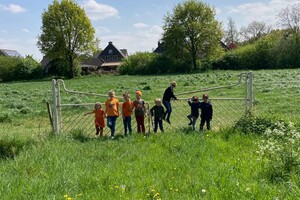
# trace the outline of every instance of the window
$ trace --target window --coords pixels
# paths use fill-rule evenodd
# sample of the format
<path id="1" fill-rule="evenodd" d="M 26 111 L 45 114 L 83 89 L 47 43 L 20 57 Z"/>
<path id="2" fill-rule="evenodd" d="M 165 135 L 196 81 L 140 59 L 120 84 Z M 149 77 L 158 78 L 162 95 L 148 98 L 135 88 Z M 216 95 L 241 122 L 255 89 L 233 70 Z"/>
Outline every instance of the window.
<path id="1" fill-rule="evenodd" d="M 109 49 L 108 52 L 109 54 L 113 54 L 113 50 L 111 49 Z"/>

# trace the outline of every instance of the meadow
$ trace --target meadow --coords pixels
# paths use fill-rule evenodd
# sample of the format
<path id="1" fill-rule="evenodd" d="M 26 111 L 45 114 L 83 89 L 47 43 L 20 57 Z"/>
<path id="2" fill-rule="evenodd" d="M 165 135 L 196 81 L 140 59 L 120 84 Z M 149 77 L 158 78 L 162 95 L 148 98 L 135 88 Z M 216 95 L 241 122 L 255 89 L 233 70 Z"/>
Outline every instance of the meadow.
<path id="1" fill-rule="evenodd" d="M 0 83 L 0 147 L 1 199 L 147 199 L 297 199 L 300 194 L 300 183 L 299 174 L 290 174 L 288 179 L 273 181 L 269 179 L 264 170 L 264 165 L 257 155 L 258 145 L 262 138 L 259 134 L 246 134 L 230 128 L 217 131 L 195 132 L 185 129 L 168 131 L 147 137 L 135 134 L 125 138 L 120 137 L 114 140 L 85 137 L 78 134 L 64 133 L 57 136 L 52 134 L 45 101 L 52 101 L 51 80 L 4 83 Z M 64 81 L 69 89 L 80 91 L 104 94 L 113 89 L 119 97 L 125 91 L 133 92 L 138 89 L 143 90 L 143 98 L 150 102 L 157 97 L 161 97 L 165 88 L 174 80 L 178 83 L 175 93 L 179 94 L 184 92 L 236 83 L 237 77 L 242 71 L 211 71 L 203 73 L 183 75 L 149 76 L 88 76 Z M 300 114 L 300 70 L 266 70 L 254 71 L 255 113 L 276 120 L 282 120 L 294 122 L 299 128 Z M 234 88 L 209 92 L 210 97 L 239 97 L 243 95 L 244 87 L 240 86 Z M 106 98 L 76 95 L 65 95 L 63 101 L 70 103 L 92 103 L 96 101 L 102 101 Z"/>

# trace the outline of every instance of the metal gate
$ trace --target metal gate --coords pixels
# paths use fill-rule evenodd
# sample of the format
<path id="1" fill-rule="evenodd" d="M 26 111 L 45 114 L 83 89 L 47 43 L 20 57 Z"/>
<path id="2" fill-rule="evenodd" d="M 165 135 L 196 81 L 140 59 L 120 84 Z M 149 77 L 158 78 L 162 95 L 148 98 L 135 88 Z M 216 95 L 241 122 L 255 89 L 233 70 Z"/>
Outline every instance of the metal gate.
<path id="1" fill-rule="evenodd" d="M 190 96 L 197 93 L 197 94 L 216 90 L 232 88 L 244 84 L 244 96 L 233 98 L 210 98 L 210 102 L 212 103 L 214 112 L 211 125 L 213 130 L 219 130 L 219 129 L 231 126 L 249 110 L 253 109 L 253 76 L 252 72 L 246 72 L 239 75 L 237 83 L 230 85 L 208 88 L 195 91 L 191 91 L 178 94 L 175 95 L 181 98 L 172 102 L 173 111 L 171 117 L 172 124 L 163 123 L 165 131 L 179 129 L 188 128 L 188 120 L 186 117 L 190 112 L 190 108 L 187 104 L 188 97 L 183 96 Z M 76 91 L 67 89 L 63 80 L 58 78 L 58 80 L 52 79 L 52 86 L 53 98 L 52 117 L 53 131 L 57 134 L 78 131 L 87 135 L 92 135 L 95 133 L 94 120 L 94 116 L 90 115 L 84 116 L 85 113 L 93 109 L 95 103 L 77 103 L 67 104 L 62 101 L 64 101 L 63 94 L 67 93 L 100 97 L 107 97 L 107 95 Z M 147 101 L 146 106 L 148 112 L 145 118 L 145 126 L 148 133 L 152 132 L 152 126 L 150 112 L 151 105 Z M 123 121 L 120 116 L 117 120 L 116 129 L 116 135 L 122 135 L 124 131 L 123 128 Z M 132 120 L 132 127 L 134 131 L 136 128 L 136 123 L 133 115 Z M 104 134 L 109 134 L 109 130 L 106 126 L 104 130 Z M 120 109 L 122 106 L 122 102 L 120 102 Z M 200 121 L 196 124 L 199 125 Z"/>

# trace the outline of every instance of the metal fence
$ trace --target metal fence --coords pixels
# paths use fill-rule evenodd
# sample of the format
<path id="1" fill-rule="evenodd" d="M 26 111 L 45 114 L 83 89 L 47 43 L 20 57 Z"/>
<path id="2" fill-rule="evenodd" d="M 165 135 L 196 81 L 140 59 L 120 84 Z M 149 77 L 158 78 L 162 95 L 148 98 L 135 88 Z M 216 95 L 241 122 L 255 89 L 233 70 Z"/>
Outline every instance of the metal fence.
<path id="1" fill-rule="evenodd" d="M 50 116 L 53 126 L 53 131 L 56 133 L 68 133 L 78 131 L 87 135 L 90 136 L 95 134 L 94 119 L 94 115 L 83 115 L 87 112 L 93 110 L 94 106 L 94 103 L 87 103 L 65 104 L 62 102 L 63 96 L 66 93 L 81 95 L 88 95 L 106 97 L 106 95 L 82 92 L 68 90 L 65 85 L 64 81 L 60 79 L 56 80 L 52 79 L 53 97 L 53 105 L 50 110 Z M 238 82 L 236 84 L 205 89 L 177 94 L 177 96 L 186 96 L 191 94 L 217 90 L 223 90 L 244 84 L 244 94 L 242 97 L 234 98 L 210 98 L 210 102 L 212 103 L 214 112 L 211 124 L 212 129 L 215 130 L 231 126 L 250 109 L 252 109 L 253 103 L 253 87 L 252 72 L 240 73 Z M 190 107 L 187 102 L 188 98 L 183 97 L 171 102 L 172 106 L 171 124 L 164 122 L 164 127 L 165 131 L 177 129 L 188 128 L 189 121 L 186 116 L 190 114 Z M 153 123 L 149 111 L 152 106 L 148 101 L 146 107 L 148 112 L 145 118 L 145 122 L 146 132 L 149 133 L 153 131 Z M 124 130 L 122 117 L 118 117 L 116 125 L 116 135 L 123 135 Z M 134 133 L 136 130 L 136 122 L 133 114 L 132 119 L 132 126 Z M 107 126 L 104 130 L 104 134 L 109 135 L 110 131 Z M 195 126 L 199 129 L 200 119 Z M 122 107 L 122 103 L 120 103 L 120 110 Z"/>

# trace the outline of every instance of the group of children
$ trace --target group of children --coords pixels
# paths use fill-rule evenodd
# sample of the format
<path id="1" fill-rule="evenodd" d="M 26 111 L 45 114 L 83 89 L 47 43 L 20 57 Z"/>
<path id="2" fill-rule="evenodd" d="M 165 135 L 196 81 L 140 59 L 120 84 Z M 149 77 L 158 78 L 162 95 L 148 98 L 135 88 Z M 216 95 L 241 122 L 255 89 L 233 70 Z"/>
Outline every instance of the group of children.
<path id="1" fill-rule="evenodd" d="M 103 110 L 100 102 L 95 103 L 94 110 L 90 112 L 85 113 L 85 115 L 91 114 L 95 114 L 95 120 L 96 136 L 103 136 L 103 130 L 105 126 L 105 122 L 104 119 L 107 118 L 107 125 L 111 131 L 111 138 L 114 139 L 115 131 L 116 121 L 119 116 L 119 102 L 115 95 L 115 91 L 109 91 L 108 96 L 109 97 L 105 103 L 105 110 Z M 137 133 L 145 133 L 145 128 L 144 121 L 146 113 L 146 109 L 145 102 L 141 97 L 143 92 L 137 90 L 135 93 L 135 100 L 131 102 L 130 96 L 127 92 L 123 94 L 124 101 L 122 105 L 122 115 L 123 119 L 124 131 L 125 136 L 132 133 L 131 120 L 131 116 L 133 111 L 134 111 L 137 124 Z M 177 99 L 173 93 L 173 88 L 176 87 L 176 83 L 172 82 L 170 87 L 165 90 L 163 101 L 164 106 L 163 107 L 161 99 L 155 99 L 155 104 L 150 110 L 151 116 L 155 117 L 154 118 L 154 132 L 156 133 L 159 127 L 160 131 L 164 133 L 163 123 L 163 119 L 170 124 L 170 117 L 172 110 L 170 100 L 172 99 L 170 98 Z M 206 123 L 208 131 L 210 128 L 210 122 L 212 118 L 213 111 L 212 110 L 212 105 L 208 101 L 208 95 L 204 93 L 203 98 L 203 102 L 199 102 L 198 97 L 194 96 L 193 98 L 189 99 L 188 103 L 191 108 L 191 114 L 187 116 L 190 121 L 189 125 L 192 125 L 193 130 L 195 130 L 195 125 L 197 120 L 199 116 L 199 108 L 201 111 L 201 116 L 200 130 L 203 130 L 204 123 Z M 167 108 L 165 113 L 164 105 Z"/>

